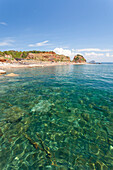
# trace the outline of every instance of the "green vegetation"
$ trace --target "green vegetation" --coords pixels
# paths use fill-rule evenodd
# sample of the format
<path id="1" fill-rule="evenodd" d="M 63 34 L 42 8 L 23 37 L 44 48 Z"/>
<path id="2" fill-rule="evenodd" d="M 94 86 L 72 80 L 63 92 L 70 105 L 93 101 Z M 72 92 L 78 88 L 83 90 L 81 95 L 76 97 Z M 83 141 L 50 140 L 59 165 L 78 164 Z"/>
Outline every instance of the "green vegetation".
<path id="1" fill-rule="evenodd" d="M 79 60 L 79 59 L 78 55 L 76 58 L 74 58 L 75 61 Z"/>
<path id="2" fill-rule="evenodd" d="M 1 56 L 5 57 L 6 56 L 4 55 L 8 55 L 12 57 L 12 59 L 17 58 L 23 58 L 23 59 L 27 57 L 28 53 L 35 53 L 36 54 L 41 53 L 45 53 L 48 51 L 35 51 L 37 50 L 29 51 L 22 51 L 24 52 L 20 51 L 8 50 L 10 51 L 2 51 L 4 52 L 0 51 L 0 56 Z M 50 51 L 51 54 L 53 51 Z M 6 57 L 7 58 L 7 56 Z"/>

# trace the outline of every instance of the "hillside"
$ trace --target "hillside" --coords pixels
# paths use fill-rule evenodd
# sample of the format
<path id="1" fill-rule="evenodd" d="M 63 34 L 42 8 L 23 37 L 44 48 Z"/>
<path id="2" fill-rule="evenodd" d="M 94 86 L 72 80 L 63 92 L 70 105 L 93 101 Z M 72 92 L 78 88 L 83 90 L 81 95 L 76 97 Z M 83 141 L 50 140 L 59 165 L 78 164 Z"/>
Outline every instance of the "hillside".
<path id="1" fill-rule="evenodd" d="M 17 51 L 9 50 L 11 51 L 7 51 L 1 52 L 0 50 L 0 60 L 3 61 L 7 60 L 22 59 L 34 60 L 41 61 L 53 61 L 58 62 L 56 61 L 65 62 L 70 62 L 70 57 L 63 55 L 59 55 L 52 51 L 46 52 L 48 51 L 26 51 L 20 52 L 22 51 Z"/>

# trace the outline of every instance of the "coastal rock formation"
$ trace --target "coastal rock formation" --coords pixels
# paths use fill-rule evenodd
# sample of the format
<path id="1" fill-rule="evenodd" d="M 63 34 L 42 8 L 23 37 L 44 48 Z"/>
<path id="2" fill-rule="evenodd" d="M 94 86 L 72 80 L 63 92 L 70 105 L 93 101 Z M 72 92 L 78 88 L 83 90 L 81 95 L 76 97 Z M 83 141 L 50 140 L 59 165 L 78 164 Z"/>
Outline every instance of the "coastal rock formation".
<path id="1" fill-rule="evenodd" d="M 26 59 L 31 59 L 39 61 L 50 61 L 54 62 L 55 60 L 55 62 L 59 61 L 64 62 L 70 62 L 70 57 L 63 55 L 59 55 L 54 52 L 47 52 L 43 53 L 29 53 Z"/>
<path id="2" fill-rule="evenodd" d="M 74 57 L 73 62 L 78 63 L 86 63 L 86 60 L 82 55 L 78 54 L 75 56 Z"/>
<path id="3" fill-rule="evenodd" d="M 22 64 L 26 59 L 28 63 L 30 61 L 36 62 L 34 61 L 40 62 L 44 61 L 45 62 L 71 62 L 70 57 L 68 56 L 56 54 L 54 51 L 39 51 L 35 50 L 29 51 L 18 51 L 11 50 L 2 52 L 0 50 L 0 61 L 2 62 L 13 63 L 17 63 Z M 77 54 L 74 58 L 72 62 L 77 63 L 86 63 L 86 59 L 82 56 L 83 55 Z"/>

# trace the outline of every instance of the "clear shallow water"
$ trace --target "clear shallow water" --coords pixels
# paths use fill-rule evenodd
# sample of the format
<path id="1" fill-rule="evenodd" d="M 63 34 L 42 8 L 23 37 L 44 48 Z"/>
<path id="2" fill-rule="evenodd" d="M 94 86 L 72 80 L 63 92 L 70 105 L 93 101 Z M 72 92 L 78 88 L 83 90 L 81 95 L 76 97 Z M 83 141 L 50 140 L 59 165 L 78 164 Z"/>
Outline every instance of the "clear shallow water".
<path id="1" fill-rule="evenodd" d="M 113 169 L 113 65 L 102 65 L 94 65 L 72 66 L 62 66 L 43 68 L 15 69 L 7 71 L 19 74 L 19 77 L 9 77 L 1 76 L 0 79 L 0 154 L 0 169 L 22 169 L 20 170 L 26 169 L 69 169 L 102 169 Z"/>

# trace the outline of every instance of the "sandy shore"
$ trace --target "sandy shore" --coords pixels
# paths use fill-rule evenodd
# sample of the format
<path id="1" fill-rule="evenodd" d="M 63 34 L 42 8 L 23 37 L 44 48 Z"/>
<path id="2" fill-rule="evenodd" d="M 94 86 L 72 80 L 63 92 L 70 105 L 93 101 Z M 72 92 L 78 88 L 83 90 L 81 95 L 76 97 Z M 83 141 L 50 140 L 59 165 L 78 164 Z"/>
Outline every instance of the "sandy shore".
<path id="1" fill-rule="evenodd" d="M 88 64 L 86 63 L 79 63 L 65 62 L 59 62 L 55 63 L 49 62 L 38 62 L 32 63 L 34 62 L 31 62 L 27 63 L 23 63 L 25 64 L 21 63 L 11 63 L 13 64 L 7 63 L 0 63 L 0 69 L 15 68 L 25 68 L 40 67 L 46 67 L 51 66 L 66 65 L 79 65 Z"/>

